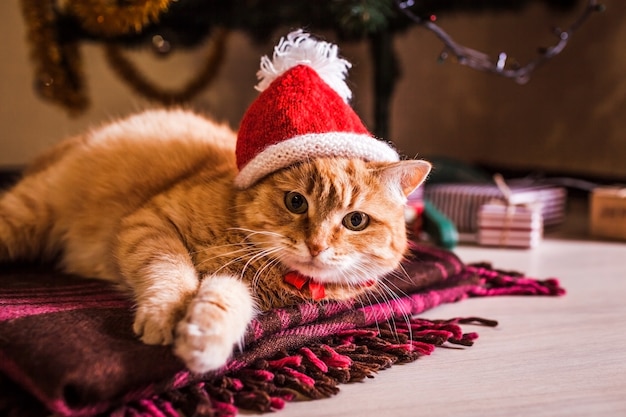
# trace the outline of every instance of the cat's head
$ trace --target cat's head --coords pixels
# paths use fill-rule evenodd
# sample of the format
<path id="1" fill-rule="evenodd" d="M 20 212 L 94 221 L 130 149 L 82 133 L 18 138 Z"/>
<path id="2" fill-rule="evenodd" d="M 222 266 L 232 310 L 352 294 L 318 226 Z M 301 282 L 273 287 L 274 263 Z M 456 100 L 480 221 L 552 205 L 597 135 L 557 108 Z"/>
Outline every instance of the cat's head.
<path id="1" fill-rule="evenodd" d="M 248 238 L 259 250 L 265 251 L 268 262 L 279 262 L 285 272 L 290 272 L 291 281 L 274 278 L 277 282 L 260 282 L 255 285 L 269 286 L 276 290 L 296 293 L 304 298 L 323 299 L 346 299 L 355 297 L 369 287 L 376 284 L 379 278 L 397 268 L 408 248 L 404 215 L 406 196 L 422 183 L 430 170 L 430 165 L 427 161 L 413 160 L 394 162 L 366 162 L 359 159 L 319 158 L 277 171 L 242 193 L 237 202 L 240 212 L 240 226 L 250 231 Z M 294 273 L 301 278 L 294 281 Z"/>

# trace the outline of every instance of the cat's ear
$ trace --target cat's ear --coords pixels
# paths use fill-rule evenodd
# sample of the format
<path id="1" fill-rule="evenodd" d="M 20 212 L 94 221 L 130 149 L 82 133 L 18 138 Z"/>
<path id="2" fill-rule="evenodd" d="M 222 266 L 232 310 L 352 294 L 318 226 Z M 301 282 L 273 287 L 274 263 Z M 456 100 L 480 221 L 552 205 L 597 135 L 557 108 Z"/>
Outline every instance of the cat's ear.
<path id="1" fill-rule="evenodd" d="M 406 160 L 387 164 L 379 170 L 380 178 L 394 188 L 399 187 L 402 193 L 405 198 L 423 183 L 430 171 L 432 167 L 430 163 L 424 160 Z"/>

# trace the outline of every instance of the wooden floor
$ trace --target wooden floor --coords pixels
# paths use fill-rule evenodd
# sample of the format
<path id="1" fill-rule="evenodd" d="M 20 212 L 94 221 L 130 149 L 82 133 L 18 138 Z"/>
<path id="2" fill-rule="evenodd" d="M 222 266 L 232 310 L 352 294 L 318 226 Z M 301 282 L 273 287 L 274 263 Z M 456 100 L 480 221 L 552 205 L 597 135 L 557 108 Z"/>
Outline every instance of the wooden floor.
<path id="1" fill-rule="evenodd" d="M 462 246 L 455 250 L 465 262 L 489 261 L 499 268 L 521 270 L 534 277 L 558 277 L 568 293 L 562 297 L 511 297 L 472 299 L 434 309 L 421 316 L 444 319 L 461 316 L 479 316 L 500 321 L 497 328 L 465 326 L 465 331 L 476 331 L 481 335 L 473 347 L 458 349 L 438 349 L 431 355 L 410 364 L 395 366 L 362 383 L 342 385 L 340 393 L 332 399 L 288 404 L 276 417 L 335 416 L 512 416 L 626 416 L 626 243 L 591 240 L 586 233 L 586 201 L 576 201 L 566 224 L 555 234 L 548 234 L 539 247 L 532 250 L 513 250 Z"/>

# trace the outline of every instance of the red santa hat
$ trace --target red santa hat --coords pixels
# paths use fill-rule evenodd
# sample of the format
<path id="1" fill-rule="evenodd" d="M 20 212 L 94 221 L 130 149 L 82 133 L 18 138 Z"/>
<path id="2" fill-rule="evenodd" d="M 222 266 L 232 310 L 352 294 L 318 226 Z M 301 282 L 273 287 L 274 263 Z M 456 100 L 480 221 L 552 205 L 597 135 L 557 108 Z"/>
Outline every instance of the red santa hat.
<path id="1" fill-rule="evenodd" d="M 235 179 L 235 186 L 242 189 L 249 187 L 270 173 L 316 157 L 331 157 L 358 158 L 369 161 L 394 162 L 399 160 L 398 153 L 389 144 L 374 137 L 367 129 L 348 103 L 352 94 L 344 79 L 351 64 L 338 56 L 338 49 L 336 45 L 314 39 L 300 29 L 283 37 L 275 48 L 272 59 L 266 56 L 261 59 L 261 67 L 257 74 L 260 81 L 256 87 L 261 93 L 249 108 L 243 118 L 239 129 L 236 150 L 237 163 L 239 172 Z"/>

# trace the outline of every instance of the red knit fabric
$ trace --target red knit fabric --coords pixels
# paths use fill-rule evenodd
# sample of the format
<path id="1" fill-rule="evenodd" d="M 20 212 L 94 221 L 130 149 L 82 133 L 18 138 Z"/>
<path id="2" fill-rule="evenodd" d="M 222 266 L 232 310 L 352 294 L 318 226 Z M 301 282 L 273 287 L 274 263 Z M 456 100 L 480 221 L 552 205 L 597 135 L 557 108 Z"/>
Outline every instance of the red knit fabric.
<path id="1" fill-rule="evenodd" d="M 353 109 L 330 87 L 321 79 L 314 69 L 305 65 L 297 65 L 275 80 L 252 104 L 244 116 L 239 129 L 236 152 L 238 168 L 242 168 L 259 153 L 269 146 L 300 135 L 310 133 L 344 132 L 371 135 Z"/>

